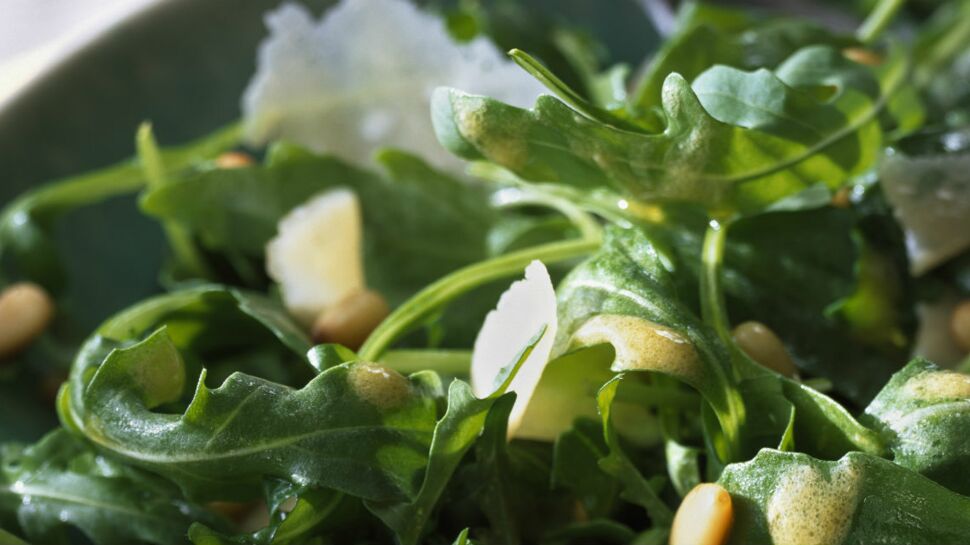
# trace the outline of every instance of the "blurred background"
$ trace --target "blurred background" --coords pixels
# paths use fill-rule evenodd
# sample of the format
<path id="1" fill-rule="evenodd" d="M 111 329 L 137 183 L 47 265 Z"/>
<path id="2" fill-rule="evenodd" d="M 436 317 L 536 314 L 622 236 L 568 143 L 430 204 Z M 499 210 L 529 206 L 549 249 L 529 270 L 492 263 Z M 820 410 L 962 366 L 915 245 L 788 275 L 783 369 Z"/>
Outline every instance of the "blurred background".
<path id="1" fill-rule="evenodd" d="M 0 105 L 7 101 L 20 88 L 75 49 L 126 17 L 158 0 L 2 0 L 3 17 L 0 17 Z"/>

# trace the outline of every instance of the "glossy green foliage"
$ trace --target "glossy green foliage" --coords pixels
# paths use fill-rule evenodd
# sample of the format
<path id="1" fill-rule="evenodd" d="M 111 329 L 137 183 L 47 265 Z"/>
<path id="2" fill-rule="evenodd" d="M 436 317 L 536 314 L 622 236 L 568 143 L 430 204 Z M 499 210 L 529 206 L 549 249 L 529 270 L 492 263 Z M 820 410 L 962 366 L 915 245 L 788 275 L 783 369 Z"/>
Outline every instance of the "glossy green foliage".
<path id="1" fill-rule="evenodd" d="M 152 474 L 131 467 L 99 454 L 87 443 L 64 430 L 58 430 L 49 434 L 34 446 L 4 445 L 0 451 L 0 521 L 30 541 L 52 545 L 69 542 L 68 527 L 74 527 L 97 545 L 144 543 L 167 545 L 185 542 L 189 525 L 201 521 L 219 528 L 225 525 L 216 516 L 183 499 L 176 487 Z M 17 543 L 9 540 L 0 532 L 0 543 Z"/>
<path id="2" fill-rule="evenodd" d="M 204 287 L 155 298 L 112 319 L 81 350 L 68 387 L 62 394 L 61 417 L 68 427 L 79 430 L 95 444 L 134 465 L 148 468 L 178 483 L 189 497 L 208 499 L 237 499 L 257 497 L 265 478 L 276 478 L 301 486 L 329 487 L 370 499 L 410 498 L 421 476 L 436 417 L 440 385 L 433 375 L 419 374 L 407 379 L 368 364 L 336 365 L 296 388 L 234 371 L 216 389 L 206 384 L 206 370 L 189 375 L 185 361 L 246 347 L 259 338 L 261 343 L 278 343 L 292 354 L 288 365 L 311 369 L 297 349 L 309 348 L 299 344 L 293 325 L 267 310 L 268 302 L 254 306 L 246 295 L 213 287 Z"/>
<path id="3" fill-rule="evenodd" d="M 471 448 L 482 433 L 491 410 L 497 401 L 508 389 L 511 381 L 547 331 L 543 327 L 514 359 L 498 373 L 494 392 L 483 399 L 476 398 L 469 384 L 455 379 L 449 386 L 446 412 L 434 427 L 430 448 L 427 452 L 427 464 L 420 486 L 412 497 L 404 501 L 390 501 L 368 498 L 367 507 L 393 531 L 402 545 L 414 545 L 418 543 L 435 506 L 465 454 Z M 508 410 L 503 401 L 502 411 Z"/>
<path id="4" fill-rule="evenodd" d="M 866 417 L 885 434 L 894 454 L 893 461 L 901 466 L 916 471 L 961 494 L 970 495 L 970 478 L 965 470 L 970 460 L 970 436 L 965 432 L 970 424 L 970 375 L 960 372 L 942 369 L 925 360 L 917 359 L 895 374 L 866 410 Z"/>
<path id="5" fill-rule="evenodd" d="M 417 543 L 426 522 L 440 495 L 463 456 L 480 434 L 493 399 L 480 400 L 474 397 L 468 384 L 460 381 L 453 381 L 449 389 L 448 400 L 448 410 L 434 429 L 434 438 L 424 478 L 410 502 L 373 502 L 368 505 L 369 509 L 397 533 L 401 542 L 406 545 Z"/>
<path id="6" fill-rule="evenodd" d="M 929 146 L 937 155 L 962 150 L 966 27 L 963 3 L 943 8 L 916 40 L 914 72 L 907 51 L 875 42 L 890 18 L 872 17 L 856 40 L 804 21 L 686 2 L 672 37 L 640 71 L 600 63 L 617 58 L 575 30 L 523 28 L 555 44 L 539 49 L 523 38 L 509 56 L 551 91 L 529 110 L 443 88 L 433 95 L 431 114 L 439 140 L 493 186 L 442 173 L 418 157 L 390 149 L 377 153 L 371 170 L 277 141 L 259 165 L 220 169 L 208 158 L 236 140 L 233 130 L 175 152 L 159 149 L 147 127 L 139 132 L 137 161 L 26 195 L 0 217 L 0 250 L 17 250 L 20 273 L 57 288 L 55 254 L 46 232 L 65 211 L 143 188 L 140 207 L 165 230 L 174 259 L 162 274 L 172 292 L 141 302 L 104 323 L 81 348 L 56 404 L 64 428 L 32 447 L 0 450 L 0 542 L 62 543 L 81 532 L 96 543 L 193 543 L 197 545 L 283 545 L 344 543 L 631 544 L 665 544 L 678 502 L 697 482 L 717 480 L 733 494 L 736 518 L 731 544 L 963 543 L 970 523 L 966 400 L 970 397 L 968 376 L 916 361 L 892 378 L 859 421 L 852 414 L 875 394 L 911 350 L 915 282 L 906 275 L 905 241 L 890 208 L 879 200 L 886 146 Z M 325 190 L 352 189 L 362 203 L 366 281 L 397 308 L 357 354 L 337 344 L 315 346 L 272 294 L 189 282 L 200 279 L 266 290 L 264 252 L 284 215 Z M 548 262 L 557 285 L 558 338 L 514 440 L 510 436 L 511 381 L 547 331 L 542 328 L 501 371 L 492 393 L 480 399 L 467 382 L 472 340 L 493 300 L 488 291 L 536 257 Z M 780 336 L 806 381 L 779 375 L 749 358 L 732 339 L 731 326 L 751 319 L 764 322 Z M 270 517 L 257 528 L 226 525 L 191 502 L 264 503 Z M 500 32 L 486 5 L 462 0 L 448 28 L 462 40 Z M 963 288 L 960 258 L 920 282 L 920 288 Z M 843 210 L 830 206 L 833 191 L 853 183 L 851 203 Z M 829 380 L 834 399 L 811 387 Z M 898 9 L 897 0 L 885 0 L 875 13 Z"/>
<path id="7" fill-rule="evenodd" d="M 73 364 L 69 383 L 70 401 L 76 408 L 84 406 L 80 396 L 112 349 L 132 344 L 161 327 L 166 327 L 170 337 L 197 374 L 200 369 L 199 356 L 209 355 L 208 372 L 214 377 L 224 378 L 231 372 L 247 368 L 245 355 L 256 352 L 264 357 L 271 356 L 272 365 L 257 367 L 259 374 L 271 373 L 282 382 L 297 384 L 306 380 L 314 370 L 307 360 L 311 342 L 305 333 L 294 324 L 279 304 L 262 295 L 234 290 L 214 285 L 205 285 L 178 291 L 148 299 L 116 315 L 102 324 L 81 347 Z M 226 357 L 235 358 L 234 362 L 224 363 Z"/>
<path id="8" fill-rule="evenodd" d="M 83 407 L 73 412 L 74 422 L 94 443 L 131 463 L 156 471 L 179 483 L 189 496 L 207 499 L 252 498 L 267 477 L 289 480 L 295 484 L 334 488 L 363 498 L 384 499 L 412 496 L 423 466 L 435 416 L 435 383 L 429 376 L 410 379 L 388 375 L 369 364 L 348 364 L 328 369 L 299 390 L 235 372 L 215 390 L 206 386 L 204 372 L 188 407 L 181 414 L 151 412 L 152 402 L 172 402 L 183 392 L 173 384 L 151 379 L 149 365 L 157 368 L 154 345 L 163 344 L 165 353 L 178 354 L 162 329 L 144 342 L 110 353 L 83 392 Z M 178 369 L 179 359 L 165 365 Z M 175 394 L 165 398 L 155 397 L 171 392 Z"/>
<path id="9" fill-rule="evenodd" d="M 837 461 L 821 461 L 802 454 L 764 450 L 748 462 L 728 466 L 718 482 L 731 493 L 735 519 L 729 543 L 751 545 L 791 543 L 839 545 L 889 543 L 956 545 L 965 541 L 967 528 L 970 523 L 970 498 L 959 495 L 910 470 L 886 460 L 857 452 L 849 453 Z"/>
<path id="10" fill-rule="evenodd" d="M 734 362 L 729 348 L 680 301 L 672 273 L 648 237 L 639 229 L 612 229 L 598 253 L 572 271 L 559 287 L 561 345 L 611 342 L 617 355 L 612 367 L 618 371 L 649 371 L 669 375 L 697 389 L 711 407 L 725 437 L 711 443 L 721 460 L 744 459 L 763 447 L 777 447 L 783 444 L 825 457 L 837 457 L 853 449 L 879 454 L 884 450 L 883 442 L 876 433 L 861 425 L 838 403 L 809 387 L 771 372 L 746 359 Z"/>
<path id="11" fill-rule="evenodd" d="M 797 366 L 810 375 L 829 378 L 837 392 L 863 407 L 907 358 L 912 317 L 911 303 L 901 290 L 906 278 L 906 270 L 888 261 L 859 234 L 860 215 L 854 211 L 825 207 L 813 210 L 764 214 L 744 219 L 731 226 L 725 248 L 723 286 L 732 322 L 756 320 L 768 325 L 784 341 Z M 702 271 L 700 254 L 706 219 L 702 213 L 690 207 L 667 207 L 660 221 L 646 221 L 643 226 L 671 261 L 681 296 L 690 300 Z M 858 276 L 864 254 L 879 263 L 878 276 Z M 852 297 L 851 312 L 837 312 Z"/>
<path id="12" fill-rule="evenodd" d="M 728 404 L 722 387 L 728 380 L 723 362 L 728 358 L 725 350 L 715 339 L 714 335 L 689 308 L 678 300 L 674 279 L 648 237 L 638 229 L 610 228 L 601 249 L 592 257 L 571 271 L 557 289 L 559 304 L 559 351 L 563 351 L 576 341 L 570 341 L 584 324 L 598 315 L 632 316 L 643 320 L 639 322 L 624 321 L 621 325 L 642 326 L 643 330 L 613 328 L 619 336 L 613 342 L 617 355 L 614 370 L 634 369 L 653 364 L 664 366 L 666 362 L 648 360 L 655 355 L 647 351 L 624 351 L 616 347 L 622 341 L 635 342 L 636 335 L 663 328 L 683 337 L 693 348 L 696 357 L 685 351 L 685 365 L 665 369 L 658 367 L 652 370 L 669 373 L 700 391 L 714 405 L 725 410 Z M 624 355 L 643 356 L 647 361 L 623 361 Z"/>
<path id="13" fill-rule="evenodd" d="M 710 67 L 691 83 L 677 72 L 666 77 L 661 93 L 662 127 L 648 133 L 619 127 L 582 115 L 552 97 L 540 97 L 532 110 L 521 110 L 487 98 L 447 89 L 437 90 L 432 102 L 432 114 L 439 140 L 456 154 L 471 159 L 487 158 L 529 181 L 558 183 L 586 190 L 609 188 L 641 200 L 684 200 L 700 203 L 714 210 L 756 212 L 819 183 L 834 189 L 869 168 L 878 154 L 882 138 L 876 116 L 904 80 L 906 64 L 897 58 L 882 74 L 882 82 L 869 69 L 841 58 L 837 50 L 824 46 L 811 46 L 796 51 L 773 72 L 763 69 L 750 72 L 724 66 Z"/>

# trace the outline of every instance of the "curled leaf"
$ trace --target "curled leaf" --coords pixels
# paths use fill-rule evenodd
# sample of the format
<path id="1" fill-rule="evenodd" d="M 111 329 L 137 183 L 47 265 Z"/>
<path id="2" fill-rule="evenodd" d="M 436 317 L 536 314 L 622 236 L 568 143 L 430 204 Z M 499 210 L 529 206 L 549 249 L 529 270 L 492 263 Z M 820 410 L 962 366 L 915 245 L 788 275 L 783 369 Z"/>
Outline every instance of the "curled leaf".
<path id="1" fill-rule="evenodd" d="M 961 372 L 941 369 L 925 360 L 917 359 L 895 374 L 866 410 L 866 417 L 884 431 L 897 464 L 920 473 L 961 494 L 970 494 L 970 479 L 963 470 L 970 461 L 970 450 L 965 431 L 970 422 L 970 375 Z"/>
<path id="2" fill-rule="evenodd" d="M 756 212 L 821 182 L 833 189 L 870 167 L 881 145 L 881 131 L 875 118 L 903 81 L 907 65 L 898 58 L 879 83 L 859 67 L 839 81 L 867 81 L 864 90 L 846 85 L 835 95 L 822 100 L 802 86 L 831 84 L 829 72 L 822 76 L 808 70 L 798 71 L 796 65 L 819 62 L 818 56 L 831 57 L 829 48 L 813 48 L 797 52 L 775 73 L 764 70 L 748 72 L 722 66 L 711 67 L 691 84 L 679 74 L 669 74 L 662 87 L 663 129 L 652 133 L 622 129 L 585 117 L 553 97 L 539 97 L 532 110 L 523 110 L 486 97 L 470 95 L 453 89 L 438 89 L 432 102 L 434 124 L 441 143 L 459 156 L 471 159 L 485 158 L 506 168 L 528 181 L 563 184 L 586 190 L 609 188 L 641 200 L 687 200 L 718 210 Z M 798 74 L 799 89 L 785 83 L 786 73 Z M 876 86 L 882 90 L 876 98 L 865 93 Z"/>
<path id="3" fill-rule="evenodd" d="M 735 514 L 734 526 L 728 543 L 751 545 L 826 545 L 832 543 L 906 543 L 913 544 L 962 543 L 970 517 L 970 500 L 888 460 L 854 451 L 835 461 L 821 461 L 799 453 L 786 453 L 765 449 L 749 462 L 728 465 L 718 482 L 731 493 Z"/>

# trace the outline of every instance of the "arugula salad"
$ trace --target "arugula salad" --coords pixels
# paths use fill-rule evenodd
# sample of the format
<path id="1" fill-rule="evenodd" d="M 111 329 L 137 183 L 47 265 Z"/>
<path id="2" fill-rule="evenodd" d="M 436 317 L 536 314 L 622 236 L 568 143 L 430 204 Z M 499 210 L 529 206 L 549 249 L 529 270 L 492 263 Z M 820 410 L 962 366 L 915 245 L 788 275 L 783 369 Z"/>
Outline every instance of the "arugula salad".
<path id="1" fill-rule="evenodd" d="M 662 43 L 638 64 L 616 63 L 609 48 L 582 29 L 539 16 L 529 2 L 342 0 L 321 15 L 290 3 L 269 12 L 255 73 L 241 97 L 242 119 L 194 142 L 172 145 L 147 122 L 137 129 L 130 161 L 38 187 L 7 204 L 0 217 L 4 288 L 0 297 L 0 544 L 558 544 L 715 545 L 964 544 L 970 535 L 970 1 L 880 0 L 824 4 L 822 19 L 784 11 L 684 2 L 667 18 L 649 1 Z M 167 257 L 153 295 L 101 316 L 97 329 L 83 328 L 54 230 L 69 225 L 73 212 L 124 196 L 158 227 Z M 33 426 L 34 443 L 6 427 L 42 413 L 58 423 Z"/>

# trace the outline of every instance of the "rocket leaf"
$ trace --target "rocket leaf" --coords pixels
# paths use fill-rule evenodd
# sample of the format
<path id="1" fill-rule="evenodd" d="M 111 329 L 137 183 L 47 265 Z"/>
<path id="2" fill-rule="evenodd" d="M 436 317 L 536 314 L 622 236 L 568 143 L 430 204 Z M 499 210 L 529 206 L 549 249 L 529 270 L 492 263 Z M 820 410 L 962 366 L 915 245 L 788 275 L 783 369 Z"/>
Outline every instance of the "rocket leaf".
<path id="1" fill-rule="evenodd" d="M 884 459 L 857 452 L 850 453 L 836 461 L 821 461 L 799 453 L 784 453 L 765 449 L 749 462 L 727 466 L 719 481 L 731 494 L 734 508 L 734 525 L 728 543 L 754 545 L 788 543 L 817 544 L 905 543 L 912 544 L 959 543 L 970 520 L 970 498 L 952 492 L 916 473 Z"/>
<path id="2" fill-rule="evenodd" d="M 970 439 L 963 431 L 970 422 L 970 375 L 956 371 L 944 370 L 925 360 L 917 359 L 895 374 L 866 410 L 866 417 L 876 423 L 884 432 L 894 454 L 893 462 L 924 475 L 946 487 L 965 495 L 970 494 L 970 479 L 962 469 L 970 460 Z"/>
<path id="3" fill-rule="evenodd" d="M 469 159 L 489 159 L 529 181 L 557 183 L 588 191 L 604 187 L 641 200 L 683 200 L 700 203 L 711 209 L 752 213 L 819 183 L 834 189 L 867 169 L 877 157 L 882 137 L 876 117 L 904 80 L 907 64 L 896 58 L 879 83 L 862 65 L 844 66 L 843 74 L 819 73 L 809 68 L 832 61 L 836 54 L 827 46 L 798 50 L 773 73 L 763 69 L 750 72 L 715 65 L 695 79 L 694 86 L 676 72 L 665 79 L 662 91 L 663 131 L 649 133 L 622 129 L 584 117 L 553 97 L 540 97 L 532 110 L 522 110 L 485 97 L 469 95 L 453 89 L 439 89 L 432 100 L 432 114 L 440 142 L 456 154 Z M 820 98 L 816 89 L 839 84 L 834 94 Z M 791 87 L 784 78 L 789 74 L 798 74 L 798 87 Z M 876 98 L 866 93 L 877 86 L 882 91 Z"/>
<path id="4" fill-rule="evenodd" d="M 183 499 L 176 487 L 152 474 L 128 466 L 99 454 L 81 439 L 64 430 L 56 430 L 32 446 L 4 445 L 0 454 L 0 520 L 9 515 L 28 540 L 48 544 L 65 543 L 68 535 L 65 528 L 72 525 L 98 545 L 125 544 L 143 542 L 165 545 L 185 542 L 189 525 L 198 520 L 220 528 L 226 525 L 214 515 Z"/>

